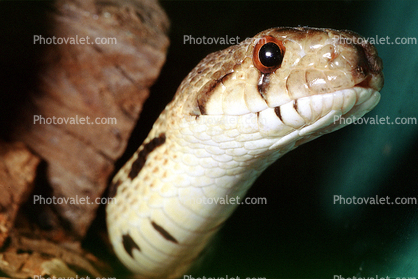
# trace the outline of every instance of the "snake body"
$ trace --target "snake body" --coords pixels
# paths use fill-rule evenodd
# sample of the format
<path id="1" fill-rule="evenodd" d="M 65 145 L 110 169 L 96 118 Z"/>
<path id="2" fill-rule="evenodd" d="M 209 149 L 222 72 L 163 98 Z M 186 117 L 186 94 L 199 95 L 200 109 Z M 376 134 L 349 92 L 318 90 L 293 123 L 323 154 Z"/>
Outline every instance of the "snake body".
<path id="1" fill-rule="evenodd" d="M 200 62 L 182 82 L 173 99 L 159 116 L 145 141 L 113 179 L 110 190 L 117 201 L 107 206 L 107 221 L 109 236 L 115 252 L 122 263 L 140 278 L 177 278 L 186 272 L 202 251 L 207 243 L 236 208 L 238 203 L 205 203 L 204 200 L 232 197 L 243 197 L 256 179 L 269 165 L 283 155 L 301 144 L 345 126 L 344 122 L 334 120 L 338 118 L 359 118 L 377 105 L 383 84 L 382 63 L 374 46 L 364 41 L 358 44 L 352 42 L 362 37 L 354 32 L 302 27 L 294 28 L 274 28 L 261 32 L 251 39 L 209 55 Z M 351 42 L 347 42 L 344 38 L 350 38 Z"/>

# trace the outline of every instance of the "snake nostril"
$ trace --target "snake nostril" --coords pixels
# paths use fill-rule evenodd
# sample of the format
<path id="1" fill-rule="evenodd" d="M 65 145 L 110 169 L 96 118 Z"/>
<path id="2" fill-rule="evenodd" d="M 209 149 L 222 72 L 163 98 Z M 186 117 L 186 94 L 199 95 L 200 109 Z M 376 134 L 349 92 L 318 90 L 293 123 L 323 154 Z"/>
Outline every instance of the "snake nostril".
<path id="1" fill-rule="evenodd" d="M 369 76 L 361 82 L 355 85 L 358 87 L 360 87 L 369 88 L 370 86 L 371 76 Z"/>

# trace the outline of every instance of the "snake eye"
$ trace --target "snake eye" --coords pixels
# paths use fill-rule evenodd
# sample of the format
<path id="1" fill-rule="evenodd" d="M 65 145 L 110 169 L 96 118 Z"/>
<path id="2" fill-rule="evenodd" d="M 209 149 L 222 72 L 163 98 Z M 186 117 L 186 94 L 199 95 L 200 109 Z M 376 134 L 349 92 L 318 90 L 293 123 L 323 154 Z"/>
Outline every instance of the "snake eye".
<path id="1" fill-rule="evenodd" d="M 253 56 L 253 61 L 254 65 L 260 72 L 265 73 L 271 73 L 280 67 L 285 52 L 285 48 L 282 42 L 271 36 L 266 36 L 261 38 L 255 46 Z"/>

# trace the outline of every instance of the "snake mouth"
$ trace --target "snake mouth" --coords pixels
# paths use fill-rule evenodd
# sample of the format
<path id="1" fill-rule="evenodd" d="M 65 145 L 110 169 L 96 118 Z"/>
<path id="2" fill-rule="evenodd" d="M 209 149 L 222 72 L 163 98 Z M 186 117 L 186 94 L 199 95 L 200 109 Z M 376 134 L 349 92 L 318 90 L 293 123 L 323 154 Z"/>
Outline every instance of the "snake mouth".
<path id="1" fill-rule="evenodd" d="M 270 137 L 281 137 L 271 148 L 275 148 L 279 145 L 287 144 L 291 141 L 305 142 L 324 134 L 337 130 L 351 123 L 373 109 L 378 103 L 380 99 L 380 93 L 376 90 L 368 86 L 364 87 L 365 83 L 352 88 L 340 90 L 330 93 L 313 95 L 299 98 L 274 108 L 269 108 L 264 110 L 259 113 L 258 118 L 259 130 L 262 135 Z M 351 121 L 346 120 L 351 117 Z"/>

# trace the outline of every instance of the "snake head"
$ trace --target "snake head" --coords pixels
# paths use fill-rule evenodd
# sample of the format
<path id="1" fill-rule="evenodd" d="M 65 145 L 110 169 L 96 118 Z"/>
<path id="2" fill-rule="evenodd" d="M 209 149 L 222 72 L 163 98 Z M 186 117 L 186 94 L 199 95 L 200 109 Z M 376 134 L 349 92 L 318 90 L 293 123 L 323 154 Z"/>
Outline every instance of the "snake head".
<path id="1" fill-rule="evenodd" d="M 198 116 L 240 116 L 250 118 L 253 123 L 248 124 L 266 138 L 280 138 L 271 148 L 283 145 L 291 141 L 301 143 L 345 126 L 344 118 L 358 119 L 376 106 L 380 99 L 380 90 L 383 86 L 382 60 L 378 57 L 376 48 L 364 38 L 354 32 L 302 27 L 295 28 L 274 28 L 262 32 L 240 44 L 209 55 L 191 72 L 179 88 L 184 95 L 178 98 L 183 102 L 181 113 Z"/>

